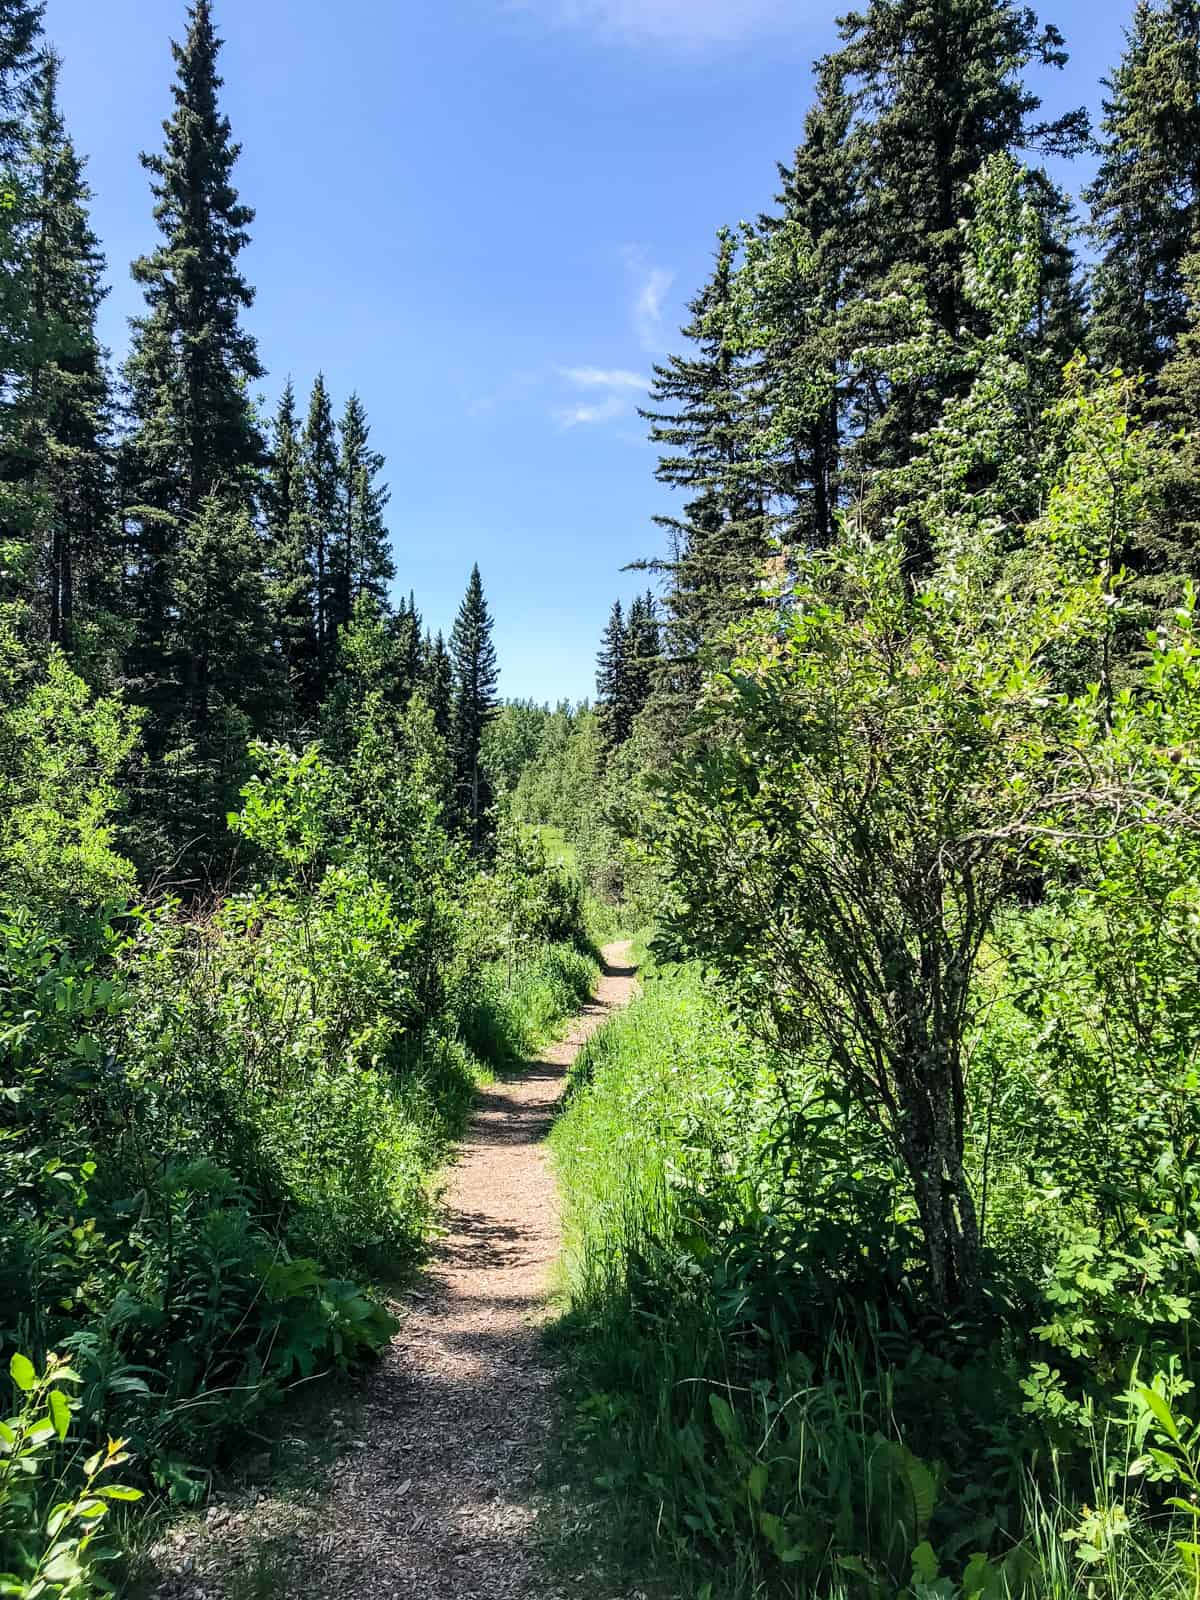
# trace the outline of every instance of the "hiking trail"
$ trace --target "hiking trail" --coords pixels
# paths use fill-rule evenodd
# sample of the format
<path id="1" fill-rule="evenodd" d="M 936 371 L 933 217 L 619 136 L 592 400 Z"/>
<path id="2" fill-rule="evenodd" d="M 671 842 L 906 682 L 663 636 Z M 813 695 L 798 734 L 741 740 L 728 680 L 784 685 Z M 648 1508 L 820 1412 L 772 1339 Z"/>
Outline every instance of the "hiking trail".
<path id="1" fill-rule="evenodd" d="M 434 1246 L 428 1268 L 397 1309 L 403 1325 L 362 1386 L 362 1416 L 349 1449 L 330 1466 L 327 1481 L 299 1508 L 265 1495 L 208 1510 L 205 1526 L 191 1536 L 169 1536 L 160 1549 L 176 1572 L 157 1592 L 161 1600 L 208 1600 L 248 1590 L 234 1576 L 256 1545 L 273 1537 L 280 1550 L 278 1565 L 248 1592 L 289 1600 L 557 1600 L 554 1586 L 537 1570 L 533 1481 L 552 1417 L 552 1374 L 542 1355 L 539 1325 L 545 1313 L 548 1275 L 561 1247 L 556 1186 L 543 1144 L 572 1064 L 587 1040 L 633 997 L 636 981 L 628 942 L 606 946 L 598 989 L 562 1039 L 482 1091 L 444 1192 L 443 1235 Z"/>

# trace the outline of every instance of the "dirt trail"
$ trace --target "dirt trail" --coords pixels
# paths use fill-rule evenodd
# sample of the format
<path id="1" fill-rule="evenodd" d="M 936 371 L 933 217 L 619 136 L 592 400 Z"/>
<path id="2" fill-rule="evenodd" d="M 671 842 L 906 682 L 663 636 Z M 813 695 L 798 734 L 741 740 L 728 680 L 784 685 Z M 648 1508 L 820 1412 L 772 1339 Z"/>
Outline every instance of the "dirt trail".
<path id="1" fill-rule="evenodd" d="M 483 1093 L 446 1191 L 446 1235 L 435 1250 L 431 1267 L 404 1307 L 404 1325 L 365 1386 L 362 1424 L 350 1451 L 337 1462 L 314 1510 L 294 1530 L 288 1559 L 271 1589 L 292 1600 L 552 1600 L 535 1567 L 531 1483 L 550 1418 L 550 1373 L 541 1361 L 538 1326 L 544 1310 L 548 1271 L 560 1248 L 556 1188 L 542 1145 L 572 1062 L 587 1039 L 631 998 L 636 982 L 625 943 L 607 946 L 599 989 L 562 1041 Z M 219 1595 L 225 1587 L 198 1549 L 189 1594 Z M 230 1520 L 266 1531 L 273 1520 L 268 1502 Z M 212 1544 L 241 1542 L 233 1529 L 212 1528 Z"/>

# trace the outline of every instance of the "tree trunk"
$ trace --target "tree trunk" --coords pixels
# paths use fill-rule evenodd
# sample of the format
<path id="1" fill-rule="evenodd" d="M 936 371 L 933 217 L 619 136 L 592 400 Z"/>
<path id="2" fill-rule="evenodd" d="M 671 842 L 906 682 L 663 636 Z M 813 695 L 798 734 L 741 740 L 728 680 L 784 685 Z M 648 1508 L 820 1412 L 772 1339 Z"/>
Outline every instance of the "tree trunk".
<path id="1" fill-rule="evenodd" d="M 975 1304 L 980 1293 L 980 1256 L 977 1212 L 964 1169 L 962 1132 L 956 1110 L 958 1061 L 935 1060 L 928 1053 L 900 1074 L 905 1086 L 902 1095 L 905 1120 L 898 1139 L 900 1153 L 910 1176 L 924 1236 L 932 1300 L 939 1312 Z"/>

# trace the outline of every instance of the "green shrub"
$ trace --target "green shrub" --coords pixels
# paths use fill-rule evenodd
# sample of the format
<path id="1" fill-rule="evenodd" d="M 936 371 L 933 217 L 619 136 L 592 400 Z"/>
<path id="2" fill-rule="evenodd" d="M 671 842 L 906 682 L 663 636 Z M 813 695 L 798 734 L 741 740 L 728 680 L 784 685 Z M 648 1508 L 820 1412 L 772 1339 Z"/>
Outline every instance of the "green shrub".
<path id="1" fill-rule="evenodd" d="M 498 1067 L 514 1065 L 536 1051 L 565 1019 L 571 1016 L 590 995 L 598 973 L 595 961 L 572 945 L 549 945 L 522 951 L 510 968 L 507 962 L 493 962 L 476 975 L 474 982 L 464 988 L 459 1021 L 466 1045 L 478 1059 Z"/>
<path id="2" fill-rule="evenodd" d="M 80 1409 L 67 1386 L 81 1383 L 79 1374 L 53 1354 L 40 1375 L 26 1355 L 16 1353 L 8 1365 L 19 1403 L 16 1413 L 0 1423 L 0 1592 L 17 1600 L 82 1600 L 112 1592 L 95 1570 L 117 1553 L 101 1539 L 112 1505 L 140 1501 L 141 1491 L 110 1480 L 108 1474 L 129 1460 L 124 1440 L 113 1439 L 78 1465 L 68 1458 L 73 1413 Z"/>

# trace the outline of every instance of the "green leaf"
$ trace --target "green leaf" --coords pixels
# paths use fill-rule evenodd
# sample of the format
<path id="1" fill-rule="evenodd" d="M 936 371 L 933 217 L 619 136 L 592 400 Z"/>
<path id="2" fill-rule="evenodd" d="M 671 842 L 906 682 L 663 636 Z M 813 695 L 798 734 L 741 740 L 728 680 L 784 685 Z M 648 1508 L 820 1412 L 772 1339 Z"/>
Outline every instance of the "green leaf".
<path id="1" fill-rule="evenodd" d="M 736 1416 L 728 1402 L 721 1396 L 714 1392 L 709 1395 L 710 1409 L 715 1423 L 722 1436 L 729 1442 L 737 1442 L 740 1438 L 740 1430 Z"/>
<path id="2" fill-rule="evenodd" d="M 936 1581 L 940 1573 L 940 1564 L 932 1546 L 927 1540 L 922 1542 L 913 1550 L 911 1558 L 914 1582 L 930 1584 Z"/>
<path id="3" fill-rule="evenodd" d="M 65 1439 L 69 1428 L 71 1412 L 69 1403 L 65 1395 L 57 1389 L 52 1389 L 49 1393 L 47 1398 L 51 1417 L 55 1430 L 60 1440 Z"/>
<path id="4" fill-rule="evenodd" d="M 25 1393 L 31 1392 L 36 1385 L 36 1371 L 31 1361 L 24 1355 L 18 1352 L 12 1356 L 9 1366 L 10 1375 L 17 1388 Z"/>
<path id="5" fill-rule="evenodd" d="M 1180 1434 L 1170 1409 L 1165 1399 L 1154 1390 L 1144 1386 L 1138 1388 L 1138 1395 L 1173 1442 L 1180 1443 Z"/>
<path id="6" fill-rule="evenodd" d="M 965 1600 L 979 1600 L 984 1594 L 993 1573 L 987 1554 L 983 1552 L 974 1552 L 970 1558 L 963 1575 L 962 1586 Z"/>
<path id="7" fill-rule="evenodd" d="M 72 1507 L 71 1502 L 61 1502 L 53 1507 L 47 1518 L 46 1525 L 46 1534 L 52 1541 L 56 1538 L 68 1520 Z"/>
<path id="8" fill-rule="evenodd" d="M 64 1548 L 49 1561 L 42 1569 L 42 1577 L 53 1583 L 65 1583 L 75 1581 L 83 1575 L 83 1569 L 76 1556 L 73 1549 Z"/>

